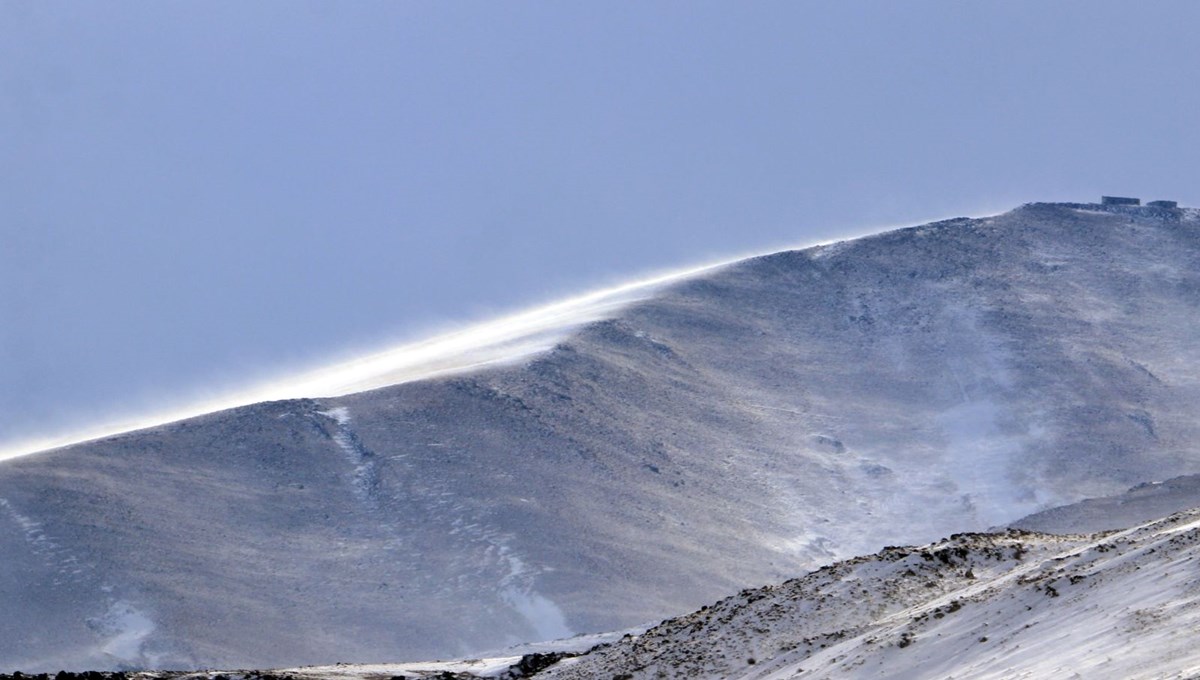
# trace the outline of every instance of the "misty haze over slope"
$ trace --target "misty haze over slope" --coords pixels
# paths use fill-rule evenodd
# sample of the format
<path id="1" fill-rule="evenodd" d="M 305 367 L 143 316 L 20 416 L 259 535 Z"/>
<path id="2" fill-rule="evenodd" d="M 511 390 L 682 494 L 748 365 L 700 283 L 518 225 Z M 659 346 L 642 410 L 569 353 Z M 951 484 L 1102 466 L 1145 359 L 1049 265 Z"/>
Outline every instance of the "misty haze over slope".
<path id="1" fill-rule="evenodd" d="M 780 580 L 839 558 L 1004 524 L 1038 510 L 1200 470 L 1200 220 L 1194 212 L 1035 203 L 997 217 L 946 221 L 826 246 L 753 258 L 685 279 L 576 332 L 524 363 L 392 386 L 349 396 L 268 402 L 0 463 L 0 548 L 11 566 L 0 578 L 0 610 L 24 613 L 0 622 L 0 664 L 34 670 L 70 666 L 257 666 L 461 655 L 511 642 L 621 628 L 685 611 L 742 587 Z"/>

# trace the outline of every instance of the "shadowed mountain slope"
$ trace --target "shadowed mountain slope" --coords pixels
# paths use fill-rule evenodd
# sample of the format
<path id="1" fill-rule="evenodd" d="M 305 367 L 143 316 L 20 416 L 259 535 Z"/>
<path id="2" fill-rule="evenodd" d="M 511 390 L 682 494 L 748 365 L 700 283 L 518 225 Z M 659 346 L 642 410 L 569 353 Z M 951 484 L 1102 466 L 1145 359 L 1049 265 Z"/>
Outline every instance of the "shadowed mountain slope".
<path id="1" fill-rule="evenodd" d="M 997 217 L 946 221 L 827 246 L 748 259 L 674 284 L 574 333 L 549 351 L 516 365 L 393 386 L 343 397 L 263 403 L 0 463 L 0 610 L 22 614 L 0 619 L 0 665 L 35 671 L 68 666 L 267 666 L 463 655 L 512 642 L 621 628 L 687 610 L 743 586 L 771 582 L 856 553 L 1004 524 L 1051 506 L 1122 491 L 1136 484 L 1200 472 L 1200 224 L 1194 212 L 1035 203 Z"/>
<path id="2" fill-rule="evenodd" d="M 1012 528 L 1056 534 L 1066 534 L 1108 531 L 1128 528 L 1164 516 L 1200 506 L 1200 475 L 1187 475 L 1156 483 L 1150 482 L 1142 483 L 1122 493 L 1104 497 L 1084 500 L 1076 503 L 1040 511 L 1009 524 Z"/>

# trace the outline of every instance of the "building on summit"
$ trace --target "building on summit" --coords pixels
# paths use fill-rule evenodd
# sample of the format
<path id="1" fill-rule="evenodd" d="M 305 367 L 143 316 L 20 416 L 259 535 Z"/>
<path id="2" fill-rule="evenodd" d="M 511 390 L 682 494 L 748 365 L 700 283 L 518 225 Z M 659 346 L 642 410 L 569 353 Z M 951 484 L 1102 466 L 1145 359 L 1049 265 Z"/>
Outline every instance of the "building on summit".
<path id="1" fill-rule="evenodd" d="M 1106 196 L 1101 196 L 1101 205 L 1118 205 L 1137 206 L 1141 204 L 1140 198 L 1130 197 Z"/>

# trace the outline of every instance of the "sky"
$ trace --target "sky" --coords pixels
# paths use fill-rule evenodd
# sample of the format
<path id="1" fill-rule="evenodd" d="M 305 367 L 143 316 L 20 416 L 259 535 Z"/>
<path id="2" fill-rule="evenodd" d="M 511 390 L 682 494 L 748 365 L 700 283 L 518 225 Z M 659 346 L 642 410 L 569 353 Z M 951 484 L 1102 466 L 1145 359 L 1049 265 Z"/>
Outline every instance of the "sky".
<path id="1" fill-rule="evenodd" d="M 824 2 L 75 2 L 0 0 L 0 444 L 201 399 L 662 270 L 960 215 L 990 214 L 1038 200 L 1093 201 L 1103 192 L 1200 204 L 1194 168 L 1200 153 L 1198 3 L 1188 1 Z"/>

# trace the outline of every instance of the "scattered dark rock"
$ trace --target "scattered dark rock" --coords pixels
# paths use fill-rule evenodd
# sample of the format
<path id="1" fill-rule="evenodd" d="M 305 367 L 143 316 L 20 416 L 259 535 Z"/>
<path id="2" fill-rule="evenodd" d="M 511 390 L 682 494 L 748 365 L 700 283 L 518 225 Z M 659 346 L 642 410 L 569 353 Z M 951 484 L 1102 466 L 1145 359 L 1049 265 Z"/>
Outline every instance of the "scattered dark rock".
<path id="1" fill-rule="evenodd" d="M 557 652 L 549 653 L 535 653 L 525 654 L 517 663 L 511 665 L 502 678 L 522 678 L 532 676 L 565 658 L 577 656 L 575 653 Z"/>

